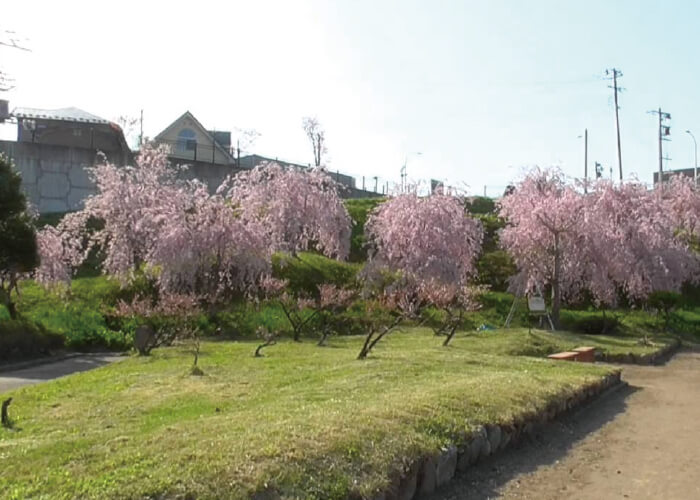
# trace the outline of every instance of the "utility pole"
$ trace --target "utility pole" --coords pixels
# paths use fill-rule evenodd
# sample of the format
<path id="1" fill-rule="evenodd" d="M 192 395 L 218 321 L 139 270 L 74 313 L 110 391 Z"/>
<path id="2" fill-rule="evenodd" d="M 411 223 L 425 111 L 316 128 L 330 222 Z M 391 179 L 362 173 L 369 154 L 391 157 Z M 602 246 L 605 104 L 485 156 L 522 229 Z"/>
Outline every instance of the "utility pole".
<path id="1" fill-rule="evenodd" d="M 140 130 L 138 146 L 139 144 L 139 150 L 141 149 L 143 141 L 143 109 L 141 109 L 140 112 Z"/>
<path id="2" fill-rule="evenodd" d="M 588 174 L 587 159 L 588 161 L 588 131 L 586 127 L 584 134 L 584 193 L 587 194 Z"/>
<path id="3" fill-rule="evenodd" d="M 663 155 L 663 141 L 670 141 L 670 126 L 666 124 L 665 120 L 670 120 L 671 116 L 668 112 L 663 112 L 661 108 L 648 112 L 650 113 L 658 115 L 658 138 L 659 164 L 658 181 L 659 187 L 663 182 L 663 159 L 670 160 L 670 158 L 665 158 Z"/>
<path id="4" fill-rule="evenodd" d="M 690 130 L 686 130 L 686 133 L 690 135 L 693 140 L 695 148 L 694 149 L 695 153 L 694 174 L 694 184 L 697 188 L 698 180 L 698 168 L 697 143 L 696 139 L 694 135 Z"/>
<path id="5" fill-rule="evenodd" d="M 605 71 L 606 75 L 612 74 L 613 85 L 608 87 L 614 89 L 615 122 L 616 124 L 617 148 L 620 182 L 623 178 L 621 152 L 620 129 L 619 116 L 618 93 L 625 89 L 618 87 L 617 78 L 623 76 L 622 72 L 615 68 Z"/>

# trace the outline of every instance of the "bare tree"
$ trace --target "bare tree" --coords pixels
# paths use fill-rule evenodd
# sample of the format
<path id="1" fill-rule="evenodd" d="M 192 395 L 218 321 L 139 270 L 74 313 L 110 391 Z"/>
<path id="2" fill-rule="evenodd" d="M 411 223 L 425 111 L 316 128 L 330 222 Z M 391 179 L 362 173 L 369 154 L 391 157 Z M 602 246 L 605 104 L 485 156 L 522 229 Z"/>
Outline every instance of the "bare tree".
<path id="1" fill-rule="evenodd" d="M 304 130 L 312 145 L 314 156 L 314 165 L 319 168 L 322 164 L 322 160 L 327 151 L 325 144 L 325 131 L 316 117 L 304 117 L 302 120 L 302 125 Z"/>
<path id="2" fill-rule="evenodd" d="M 127 115 L 120 115 L 112 121 L 116 124 L 121 128 L 126 139 L 128 141 L 133 139 L 132 135 L 135 131 L 136 127 L 140 122 L 140 118 Z"/>
<path id="3" fill-rule="evenodd" d="M 11 48 L 24 51 L 30 51 L 30 49 L 25 46 L 26 39 L 21 39 L 14 31 L 4 30 L 0 30 L 0 46 Z M 7 72 L 0 69 L 0 91 L 9 91 L 15 87 L 13 78 L 9 76 Z"/>
<path id="4" fill-rule="evenodd" d="M 247 153 L 251 153 L 251 149 L 255 142 L 262 134 L 256 130 L 252 128 L 241 128 L 237 127 L 233 130 L 235 130 L 237 137 L 237 148 L 241 151 Z"/>

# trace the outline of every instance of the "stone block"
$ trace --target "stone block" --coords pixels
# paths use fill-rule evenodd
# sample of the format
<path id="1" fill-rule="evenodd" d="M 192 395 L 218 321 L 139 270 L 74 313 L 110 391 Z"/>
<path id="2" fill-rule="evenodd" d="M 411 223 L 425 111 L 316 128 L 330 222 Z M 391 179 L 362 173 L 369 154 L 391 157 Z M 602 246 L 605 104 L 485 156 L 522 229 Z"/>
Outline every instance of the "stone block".
<path id="1" fill-rule="evenodd" d="M 87 164 L 76 164 L 72 165 L 69 171 L 69 176 L 70 182 L 73 187 L 80 188 L 93 188 L 95 183 L 91 180 L 89 172 L 85 169 L 90 166 Z"/>
<path id="2" fill-rule="evenodd" d="M 502 429 L 502 433 L 501 440 L 500 449 L 503 449 L 507 447 L 511 442 L 513 438 L 514 434 L 505 430 Z"/>
<path id="3" fill-rule="evenodd" d="M 38 205 L 38 209 L 41 214 L 45 213 L 68 212 L 68 207 L 66 201 L 59 199 L 54 199 L 42 198 Z"/>
<path id="4" fill-rule="evenodd" d="M 449 446 L 448 448 L 444 449 L 437 459 L 436 476 L 436 485 L 438 488 L 448 483 L 454 476 L 457 464 L 457 448 L 454 446 Z"/>
<path id="5" fill-rule="evenodd" d="M 70 183 L 67 175 L 59 173 L 45 173 L 41 176 L 40 176 L 37 183 L 39 192 L 42 198 L 63 198 L 67 196 L 70 190 Z"/>
<path id="6" fill-rule="evenodd" d="M 418 478 L 418 466 L 413 466 L 402 479 L 399 484 L 399 486 L 395 496 L 396 500 L 409 500 L 413 499 L 416 493 Z"/>
<path id="7" fill-rule="evenodd" d="M 85 199 L 90 195 L 95 193 L 96 191 L 93 189 L 71 188 L 71 189 L 67 197 L 67 203 L 71 211 L 72 210 L 77 210 L 83 208 Z"/>
<path id="8" fill-rule="evenodd" d="M 70 169 L 71 163 L 60 160 L 55 159 L 44 159 L 41 163 L 41 168 L 42 172 L 47 173 L 54 173 L 67 174 Z"/>
<path id="9" fill-rule="evenodd" d="M 36 184 L 38 176 L 40 172 L 38 164 L 38 160 L 31 158 L 24 160 L 15 164 L 17 170 L 22 178 L 22 184 Z"/>
<path id="10" fill-rule="evenodd" d="M 418 482 L 418 492 L 422 495 L 427 495 L 432 493 L 436 490 L 437 476 L 437 465 L 436 460 L 433 456 L 424 460 L 420 470 Z"/>
<path id="11" fill-rule="evenodd" d="M 502 432 L 500 426 L 496 425 L 491 425 L 486 428 L 488 436 L 488 441 L 489 441 L 492 453 L 495 453 L 499 449 L 501 442 Z"/>
<path id="12" fill-rule="evenodd" d="M 38 186 L 35 184 L 25 184 L 23 181 L 22 188 L 26 195 L 28 201 L 30 201 L 33 205 L 38 206 L 40 202 L 40 195 L 38 190 Z"/>

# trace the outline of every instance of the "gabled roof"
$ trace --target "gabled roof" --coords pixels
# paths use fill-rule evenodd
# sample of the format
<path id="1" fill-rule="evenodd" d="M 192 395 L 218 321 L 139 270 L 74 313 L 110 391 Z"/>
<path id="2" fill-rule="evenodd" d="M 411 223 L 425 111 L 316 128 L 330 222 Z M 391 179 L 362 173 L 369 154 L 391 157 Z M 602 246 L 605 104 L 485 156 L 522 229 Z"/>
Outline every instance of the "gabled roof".
<path id="1" fill-rule="evenodd" d="M 186 111 L 155 137 L 154 141 L 157 142 L 162 139 L 164 135 L 171 131 L 179 122 L 185 118 L 189 118 L 195 125 L 199 129 L 201 133 L 211 140 L 214 145 L 220 152 L 233 161 L 233 158 L 229 151 L 222 147 L 221 145 L 212 135 L 194 116 L 190 111 Z"/>
<path id="2" fill-rule="evenodd" d="M 17 118 L 34 119 L 43 119 L 74 122 L 91 123 L 109 124 L 112 122 L 75 107 L 62 108 L 53 110 L 22 107 L 15 109 L 12 114 Z"/>

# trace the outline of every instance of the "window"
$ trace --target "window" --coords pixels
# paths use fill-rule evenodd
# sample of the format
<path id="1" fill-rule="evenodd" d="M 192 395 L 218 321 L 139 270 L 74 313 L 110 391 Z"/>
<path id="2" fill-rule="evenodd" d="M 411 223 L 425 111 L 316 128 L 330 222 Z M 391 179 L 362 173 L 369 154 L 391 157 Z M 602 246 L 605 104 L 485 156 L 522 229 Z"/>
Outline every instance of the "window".
<path id="1" fill-rule="evenodd" d="M 176 147 L 176 151 L 182 153 L 190 151 L 195 151 L 197 143 L 196 139 L 196 135 L 194 131 L 190 129 L 186 128 L 179 131 Z"/>

